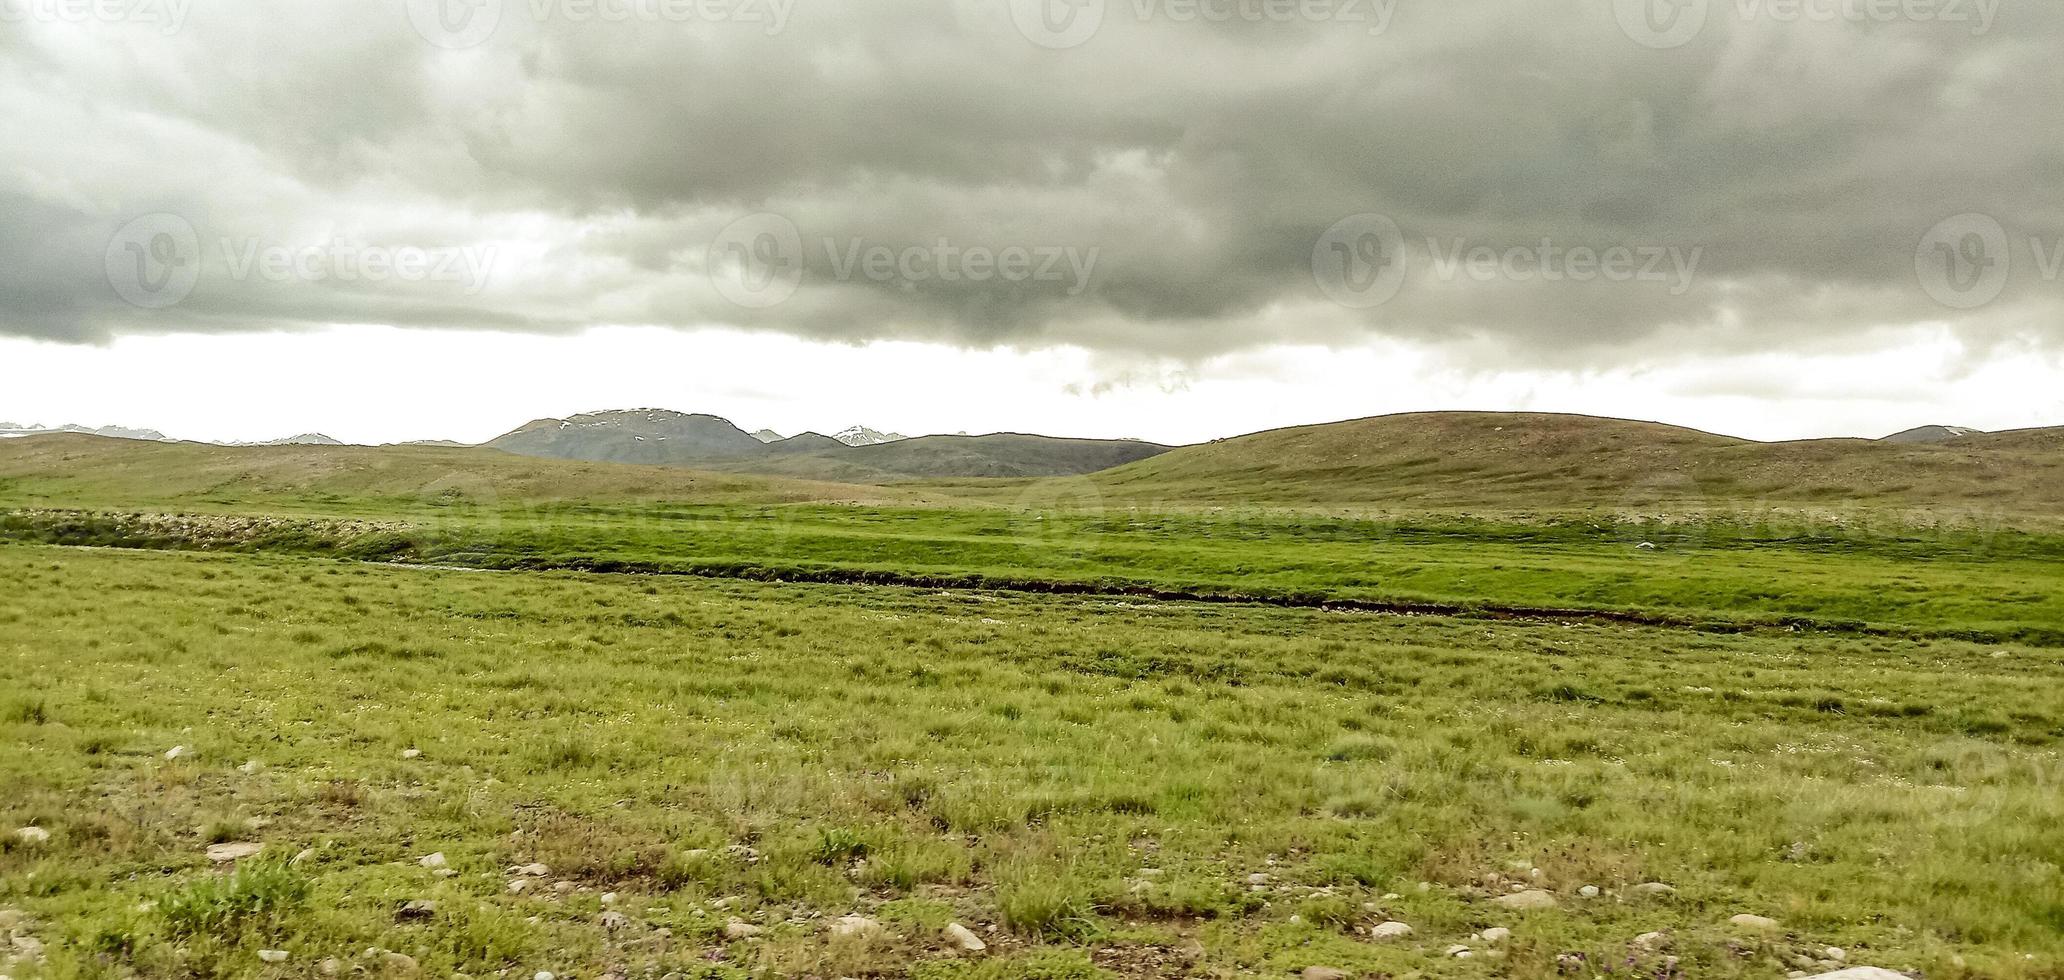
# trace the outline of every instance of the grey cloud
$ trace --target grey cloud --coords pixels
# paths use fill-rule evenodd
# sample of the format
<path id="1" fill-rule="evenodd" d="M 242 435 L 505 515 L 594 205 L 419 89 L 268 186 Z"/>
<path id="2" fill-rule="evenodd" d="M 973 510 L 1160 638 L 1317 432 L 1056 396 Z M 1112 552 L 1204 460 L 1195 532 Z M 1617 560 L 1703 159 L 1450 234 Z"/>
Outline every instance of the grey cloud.
<path id="1" fill-rule="evenodd" d="M 0 164 L 22 178 L 0 197 L 0 331 L 90 343 L 129 331 L 266 329 L 332 323 L 568 331 L 596 324 L 736 325 L 841 340 L 910 336 L 975 345 L 1056 343 L 1184 357 L 1279 341 L 1343 343 L 1374 334 L 1444 340 L 1493 360 L 1626 359 L 1795 343 L 1899 324 L 1947 320 L 1981 344 L 2017 334 L 2064 342 L 2064 288 L 2041 275 L 2032 244 L 2064 241 L 2055 177 L 2064 166 L 2064 119 L 2051 104 L 2063 85 L 2064 7 L 2008 0 L 1987 34 L 1944 22 L 1784 23 L 1714 2 L 1705 29 L 1684 46 L 1656 51 L 1621 32 L 1610 0 L 1402 2 L 1380 36 L 1358 23 L 1137 20 L 1134 0 L 1109 0 L 1101 30 L 1079 47 L 1049 51 L 1018 33 L 1007 0 L 891 0 L 863 5 L 799 1 L 781 33 L 742 23 L 593 22 L 507 0 L 495 35 L 477 47 L 445 51 L 417 35 L 399 3 L 258 3 L 203 5 L 171 36 L 125 24 L 8 24 L 0 32 L 0 109 L 12 110 Z M 302 248 L 340 241 L 377 247 L 494 248 L 494 275 L 485 283 L 239 276 L 225 256 L 252 242 Z M 1697 250 L 1696 275 L 1682 284 L 1438 276 L 1442 250 L 1533 248 L 1545 240 L 1557 248 Z M 1943 305 L 1916 279 L 1916 248 L 1934 223 L 1963 211 L 1996 215 L 2009 230 L 2015 273 L 1996 300 L 1968 311 Z M 201 243 L 199 283 L 177 304 L 150 310 L 122 301 L 102 265 L 109 236 L 135 216 L 165 209 L 191 221 Z M 1410 269 L 1394 298 L 1363 310 L 1329 303 L 1313 276 L 1313 247 L 1336 220 L 1367 211 L 1396 219 Z M 711 284 L 709 246 L 720 229 L 751 212 L 778 213 L 797 229 L 801 285 L 779 303 L 738 305 Z M 942 241 L 954 250 L 1063 249 L 1096 259 L 1087 281 L 854 275 L 848 249 L 925 250 Z"/>

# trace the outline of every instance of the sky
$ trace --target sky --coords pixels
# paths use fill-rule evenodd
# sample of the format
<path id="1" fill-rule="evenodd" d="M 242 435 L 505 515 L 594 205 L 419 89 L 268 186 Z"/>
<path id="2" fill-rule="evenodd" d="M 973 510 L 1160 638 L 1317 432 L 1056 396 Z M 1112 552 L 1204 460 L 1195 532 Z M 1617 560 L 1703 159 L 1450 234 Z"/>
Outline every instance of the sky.
<path id="1" fill-rule="evenodd" d="M 533 419 L 622 406 L 704 411 L 787 433 L 863 424 L 910 433 L 1013 430 L 1186 442 L 1293 424 L 1435 408 L 1570 411 L 1667 421 L 1758 439 L 1876 435 L 1927 422 L 1998 429 L 2064 423 L 2064 58 L 2064 5 L 2039 0 L 1045 0 L 0 0 L 0 421 L 148 426 L 180 438 L 259 439 L 317 430 L 353 442 L 487 438 Z"/>

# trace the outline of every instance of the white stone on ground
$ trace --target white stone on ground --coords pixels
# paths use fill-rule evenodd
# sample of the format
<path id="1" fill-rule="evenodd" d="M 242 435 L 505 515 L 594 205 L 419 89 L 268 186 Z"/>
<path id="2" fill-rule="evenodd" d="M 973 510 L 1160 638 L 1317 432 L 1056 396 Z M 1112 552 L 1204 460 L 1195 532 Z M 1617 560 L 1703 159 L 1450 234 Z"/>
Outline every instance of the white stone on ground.
<path id="1" fill-rule="evenodd" d="M 1511 930 L 1503 927 L 1494 927 L 1484 930 L 1481 934 L 1483 940 L 1488 943 L 1500 943 L 1509 939 L 1511 935 Z"/>
<path id="2" fill-rule="evenodd" d="M 445 854 L 440 851 L 421 857 L 418 862 L 423 868 L 433 869 L 444 868 L 448 866 L 448 861 Z"/>
<path id="3" fill-rule="evenodd" d="M 257 956 L 264 962 L 276 964 L 285 962 L 289 955 L 287 951 L 281 950 L 262 949 L 257 952 Z"/>
<path id="4" fill-rule="evenodd" d="M 1372 928 L 1370 935 L 1375 939 L 1384 940 L 1402 938 L 1413 934 L 1413 928 L 1403 922 L 1389 921 L 1378 925 Z"/>
<path id="5" fill-rule="evenodd" d="M 856 915 L 849 915 L 838 918 L 831 926 L 832 935 L 845 937 L 870 936 L 879 933 L 883 927 L 879 922 L 868 917 Z"/>
<path id="6" fill-rule="evenodd" d="M 1729 921 L 1731 925 L 1743 929 L 1761 931 L 1773 931 L 1780 927 L 1776 920 L 1758 915 L 1744 913 L 1733 916 Z"/>
<path id="7" fill-rule="evenodd" d="M 1533 910 L 1555 908 L 1560 903 L 1552 893 L 1536 889 L 1528 889 L 1492 899 L 1493 904 L 1516 910 Z"/>
<path id="8" fill-rule="evenodd" d="M 726 938 L 735 940 L 748 938 L 759 935 L 763 931 L 760 927 L 747 923 L 740 919 L 731 918 L 724 927 L 724 934 Z"/>
<path id="9" fill-rule="evenodd" d="M 18 840 L 27 845 L 38 845 L 46 843 L 51 839 L 50 833 L 42 828 L 33 826 L 21 827 L 15 832 L 15 836 Z"/>
<path id="10" fill-rule="evenodd" d="M 986 943 L 974 933 L 958 922 L 952 922 L 944 929 L 948 937 L 961 949 L 968 952 L 981 952 L 987 948 Z"/>
<path id="11" fill-rule="evenodd" d="M 206 855 L 210 861 L 218 863 L 231 862 L 256 855 L 263 849 L 264 844 L 253 842 L 234 842 L 210 845 L 207 849 Z"/>

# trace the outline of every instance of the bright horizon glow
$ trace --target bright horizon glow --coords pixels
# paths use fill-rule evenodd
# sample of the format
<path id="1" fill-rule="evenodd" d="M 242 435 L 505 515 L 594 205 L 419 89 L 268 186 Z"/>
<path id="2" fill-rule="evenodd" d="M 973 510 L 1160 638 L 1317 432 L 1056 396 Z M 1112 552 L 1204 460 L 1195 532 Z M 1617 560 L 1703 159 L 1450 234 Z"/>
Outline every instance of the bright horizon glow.
<path id="1" fill-rule="evenodd" d="M 748 430 L 833 433 L 858 424 L 909 435 L 1008 431 L 1187 444 L 1275 428 L 1406 412 L 1452 410 L 1563 412 L 1655 421 L 1759 440 L 1880 436 L 1921 424 L 1965 425 L 1993 431 L 2064 423 L 2064 357 L 2032 346 L 1969 352 L 1946 327 L 1904 328 L 1873 349 L 1749 354 L 1588 372 L 1471 368 L 1434 346 L 1382 340 L 1341 348 L 1282 345 L 1187 361 L 1064 348 L 974 350 L 905 340 L 849 345 L 727 329 L 597 328 L 576 334 L 550 335 L 342 326 L 307 332 L 127 335 L 99 347 L 0 338 L 10 380 L 0 395 L 0 420 L 25 425 L 122 425 L 198 441 L 262 441 L 316 431 L 356 445 L 434 438 L 480 443 L 535 419 L 614 409 L 659 408 L 720 415 Z M 2006 392 L 2043 393 L 2028 401 L 2001 397 Z"/>

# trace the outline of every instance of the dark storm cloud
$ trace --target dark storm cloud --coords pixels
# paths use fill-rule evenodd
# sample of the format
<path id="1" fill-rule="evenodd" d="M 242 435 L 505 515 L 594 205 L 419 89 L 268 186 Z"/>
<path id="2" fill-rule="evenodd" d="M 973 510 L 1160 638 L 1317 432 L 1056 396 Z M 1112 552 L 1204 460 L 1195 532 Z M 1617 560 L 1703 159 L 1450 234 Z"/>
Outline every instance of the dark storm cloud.
<path id="1" fill-rule="evenodd" d="M 1711 0 L 1695 33 L 1646 1 L 1204 0 L 1201 8 L 1184 0 L 1053 0 L 1025 0 L 889 0 L 861 5 L 804 0 L 502 0 L 198 3 L 181 15 L 68 23 L 30 0 L 0 0 L 0 96 L 9 187 L 0 192 L 0 331 L 81 342 L 137 331 L 265 329 L 334 323 L 570 330 L 593 324 L 733 324 L 843 340 L 903 336 L 977 344 L 1070 343 L 1188 355 L 1279 341 L 1349 341 L 1372 333 L 1456 341 L 1496 359 L 1637 357 L 1666 336 L 1672 348 L 1786 345 L 1896 324 L 1948 320 L 1978 339 L 2059 331 L 2064 69 L 2064 7 L 2045 1 Z"/>

